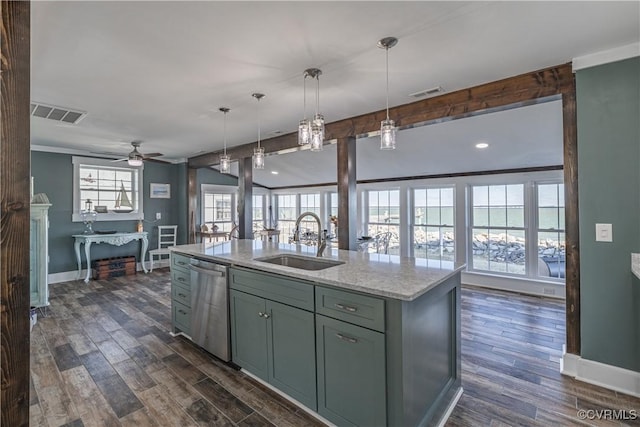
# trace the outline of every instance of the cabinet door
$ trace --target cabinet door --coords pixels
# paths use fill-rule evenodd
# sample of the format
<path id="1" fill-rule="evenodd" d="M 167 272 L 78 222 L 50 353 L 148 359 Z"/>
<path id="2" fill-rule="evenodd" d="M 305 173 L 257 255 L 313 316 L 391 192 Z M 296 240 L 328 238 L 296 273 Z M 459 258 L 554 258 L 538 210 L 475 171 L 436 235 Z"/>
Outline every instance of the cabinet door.
<path id="1" fill-rule="evenodd" d="M 316 314 L 316 327 L 318 374 L 318 413 L 339 426 L 386 426 L 385 342 L 384 334 Z"/>
<path id="2" fill-rule="evenodd" d="M 316 366 L 315 359 L 316 355 L 315 342 L 314 313 L 271 301 L 267 301 L 269 345 L 269 382 L 284 392 L 313 410 L 317 409 L 316 392 Z"/>
<path id="3" fill-rule="evenodd" d="M 232 356 L 233 362 L 268 382 L 267 343 L 267 319 L 263 316 L 266 311 L 266 305 L 264 299 L 238 291 L 232 290 L 230 294 L 230 307 L 232 342 Z"/>

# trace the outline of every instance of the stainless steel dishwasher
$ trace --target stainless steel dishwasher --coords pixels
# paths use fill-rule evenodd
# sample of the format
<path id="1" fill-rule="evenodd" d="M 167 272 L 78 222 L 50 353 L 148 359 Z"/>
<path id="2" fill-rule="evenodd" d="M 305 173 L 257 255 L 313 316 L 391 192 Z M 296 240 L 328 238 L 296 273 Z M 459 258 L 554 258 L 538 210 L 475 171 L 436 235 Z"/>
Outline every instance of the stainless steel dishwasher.
<path id="1" fill-rule="evenodd" d="M 229 267 L 198 259 L 192 258 L 190 263 L 191 277 L 191 306 L 192 310 L 191 329 L 191 337 L 194 342 L 217 357 L 225 361 L 230 361 L 230 332 L 227 275 Z"/>

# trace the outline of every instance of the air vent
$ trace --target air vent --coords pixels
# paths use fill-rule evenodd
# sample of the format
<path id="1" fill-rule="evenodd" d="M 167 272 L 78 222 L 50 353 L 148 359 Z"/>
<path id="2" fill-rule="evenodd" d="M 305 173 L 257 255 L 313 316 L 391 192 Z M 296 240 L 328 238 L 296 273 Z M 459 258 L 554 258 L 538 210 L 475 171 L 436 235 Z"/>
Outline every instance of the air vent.
<path id="1" fill-rule="evenodd" d="M 419 98 L 427 96 L 433 96 L 444 92 L 444 90 L 441 86 L 437 86 L 432 88 L 409 94 L 410 97 Z"/>
<path id="2" fill-rule="evenodd" d="M 76 124 L 86 116 L 86 112 L 72 110 L 67 108 L 44 104 L 40 103 L 32 102 L 30 108 L 32 116 L 37 117 L 44 118 L 60 122 L 71 124 Z"/>

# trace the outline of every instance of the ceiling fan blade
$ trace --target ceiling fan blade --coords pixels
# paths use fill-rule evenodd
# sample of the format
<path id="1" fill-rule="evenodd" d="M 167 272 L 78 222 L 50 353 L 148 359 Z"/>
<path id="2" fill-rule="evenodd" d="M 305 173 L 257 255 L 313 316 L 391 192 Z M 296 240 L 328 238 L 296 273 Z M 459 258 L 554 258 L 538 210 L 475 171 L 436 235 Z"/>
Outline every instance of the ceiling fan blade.
<path id="1" fill-rule="evenodd" d="M 147 154 L 143 154 L 143 158 L 145 159 L 155 157 L 159 157 L 164 155 L 161 153 L 149 153 Z"/>
<path id="2" fill-rule="evenodd" d="M 115 162 L 126 161 L 129 159 L 127 158 L 120 158 L 122 159 L 117 159 L 111 160 L 111 162 Z"/>

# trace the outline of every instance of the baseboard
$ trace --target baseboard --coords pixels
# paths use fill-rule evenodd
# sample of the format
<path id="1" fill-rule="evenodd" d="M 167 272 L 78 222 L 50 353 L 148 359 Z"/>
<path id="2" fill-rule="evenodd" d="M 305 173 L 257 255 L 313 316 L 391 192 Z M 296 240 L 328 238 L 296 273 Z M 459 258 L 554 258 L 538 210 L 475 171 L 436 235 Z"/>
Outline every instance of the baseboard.
<path id="1" fill-rule="evenodd" d="M 64 282 L 68 282 L 80 280 L 85 280 L 87 270 L 82 268 L 79 275 L 77 270 L 75 270 L 48 274 L 48 283 L 51 284 Z M 159 261 L 154 261 L 154 269 L 156 269 L 170 266 L 170 261 L 167 259 Z M 143 271 L 141 263 L 137 263 L 136 268 L 137 271 Z M 145 264 L 149 272 L 150 266 L 150 262 L 146 260 Z"/>
<path id="2" fill-rule="evenodd" d="M 464 388 L 460 387 L 457 392 L 453 399 L 452 399 L 437 425 L 437 427 L 444 427 L 446 423 L 451 415 L 457 404 L 463 394 L 463 389 Z"/>
<path id="3" fill-rule="evenodd" d="M 508 291 L 537 296 L 561 299 L 565 299 L 565 284 L 560 282 L 538 281 L 514 277 L 509 277 L 485 274 L 473 272 L 466 272 L 462 271 L 461 280 L 462 284 Z"/>
<path id="4" fill-rule="evenodd" d="M 566 353 L 566 348 L 560 363 L 561 374 L 573 377 L 578 380 L 613 390 L 636 397 L 640 397 L 640 372 L 630 370 L 586 359 L 576 355 Z"/>

